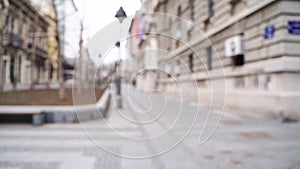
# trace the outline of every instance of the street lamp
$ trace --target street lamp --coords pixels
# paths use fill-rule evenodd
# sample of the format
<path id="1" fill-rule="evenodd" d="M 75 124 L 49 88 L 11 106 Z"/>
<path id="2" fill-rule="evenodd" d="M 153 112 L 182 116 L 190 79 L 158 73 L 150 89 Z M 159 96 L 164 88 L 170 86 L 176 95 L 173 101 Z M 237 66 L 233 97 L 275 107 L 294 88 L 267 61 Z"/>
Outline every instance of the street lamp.
<path id="1" fill-rule="evenodd" d="M 118 56 L 118 60 L 116 62 L 116 66 L 118 66 L 122 60 L 121 53 L 121 43 L 122 42 L 118 41 L 115 43 L 115 47 L 117 47 L 119 51 Z M 117 73 L 118 75 L 118 70 Z"/>
<path id="2" fill-rule="evenodd" d="M 115 16 L 117 19 L 118 17 L 119 22 L 122 23 L 123 22 L 125 18 L 127 18 L 126 12 L 124 11 L 122 7 L 120 7 L 120 8 L 117 12 Z"/>
<path id="3" fill-rule="evenodd" d="M 119 57 L 120 59 L 118 64 L 118 60 L 115 65 L 116 67 L 116 75 L 114 79 L 114 81 L 116 89 L 117 106 L 117 108 L 121 109 L 122 107 L 121 90 L 121 77 L 118 70 L 117 66 L 118 66 L 122 59 L 121 58 L 121 46 L 120 41 L 117 41 L 115 44 L 116 47 L 119 48 Z M 120 7 L 115 16 L 119 21 L 122 25 L 122 23 L 127 16 L 126 13 L 122 7 Z M 122 31 L 122 26 L 120 29 L 120 34 Z"/>
<path id="4" fill-rule="evenodd" d="M 121 6 L 117 12 L 115 16 L 119 21 L 122 25 L 122 21 L 123 22 L 125 18 L 127 18 L 126 12 L 124 10 L 122 6 Z M 119 48 L 119 54 L 120 56 L 119 57 L 121 61 L 121 42 L 119 41 L 118 40 L 115 44 L 116 47 Z M 122 26 L 120 29 L 120 32 L 122 32 Z"/>

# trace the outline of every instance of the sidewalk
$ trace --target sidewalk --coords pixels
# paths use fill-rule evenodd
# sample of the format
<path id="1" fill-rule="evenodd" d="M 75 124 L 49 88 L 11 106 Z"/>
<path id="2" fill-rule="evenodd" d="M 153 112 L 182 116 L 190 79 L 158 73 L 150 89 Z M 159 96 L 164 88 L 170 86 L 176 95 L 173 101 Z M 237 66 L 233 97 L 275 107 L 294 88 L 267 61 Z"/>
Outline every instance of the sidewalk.
<path id="1" fill-rule="evenodd" d="M 112 106 L 106 119 L 82 122 L 81 124 L 49 124 L 38 127 L 27 125 L 0 125 L 0 168 L 14 168 L 65 169 L 71 168 L 76 169 L 152 169 L 197 169 L 201 168 L 214 169 L 241 169 L 265 168 L 270 169 L 299 169 L 300 165 L 299 155 L 300 151 L 300 123 L 281 123 L 271 120 L 259 120 L 248 117 L 226 113 L 216 132 L 204 144 L 198 144 L 201 130 L 204 125 L 203 121 L 207 110 L 201 107 L 195 126 L 188 132 L 191 126 L 197 107 L 189 102 L 183 102 L 171 97 L 165 97 L 159 93 L 154 93 L 149 97 L 144 93 L 137 91 L 133 88 L 124 86 L 123 91 L 123 110 L 114 109 L 114 99 L 112 99 Z M 213 128 L 215 121 L 208 121 L 206 130 Z M 172 147 L 182 136 L 186 136 L 177 146 Z M 182 115 L 176 116 L 182 102 Z M 139 158 L 149 156 L 153 158 L 137 159 L 131 157 Z M 154 155 L 163 152 L 165 154 Z"/>

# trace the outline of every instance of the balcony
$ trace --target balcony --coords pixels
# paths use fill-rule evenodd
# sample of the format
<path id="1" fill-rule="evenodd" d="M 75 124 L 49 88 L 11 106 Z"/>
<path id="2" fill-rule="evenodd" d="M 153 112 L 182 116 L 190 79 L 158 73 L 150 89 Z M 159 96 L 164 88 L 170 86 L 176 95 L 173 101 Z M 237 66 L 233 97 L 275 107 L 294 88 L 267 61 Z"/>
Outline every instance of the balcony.
<path id="1" fill-rule="evenodd" d="M 23 40 L 20 35 L 10 32 L 6 32 L 4 36 L 4 45 L 9 45 L 16 48 L 21 48 L 23 44 L 24 41 Z"/>
<path id="2" fill-rule="evenodd" d="M 35 47 L 36 53 L 36 55 L 41 57 L 43 59 L 47 60 L 48 58 L 48 52 L 45 50 L 39 47 Z"/>
<path id="3" fill-rule="evenodd" d="M 48 52 L 42 48 L 35 46 L 35 48 L 31 42 L 28 42 L 26 45 L 26 47 L 29 52 L 33 52 L 32 49 L 35 49 L 35 55 L 40 57 L 45 60 L 49 59 L 48 58 Z"/>

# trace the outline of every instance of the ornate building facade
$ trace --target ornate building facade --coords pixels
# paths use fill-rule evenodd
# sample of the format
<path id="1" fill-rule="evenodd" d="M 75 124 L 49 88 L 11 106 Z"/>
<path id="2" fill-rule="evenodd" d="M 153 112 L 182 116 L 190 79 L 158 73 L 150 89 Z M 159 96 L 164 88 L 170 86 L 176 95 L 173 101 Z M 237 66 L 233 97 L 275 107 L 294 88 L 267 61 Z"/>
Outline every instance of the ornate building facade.
<path id="1" fill-rule="evenodd" d="M 1 48 L 1 57 L 2 61 L 1 66 L 3 76 L 1 79 L 1 83 L 5 85 L 11 85 L 16 86 L 20 84 L 23 85 L 32 85 L 38 83 L 47 83 L 49 78 L 49 72 L 48 41 L 48 35 L 47 33 L 49 25 L 45 17 L 40 14 L 27 0 L 8 0 L 8 8 L 5 15 L 1 15 L 2 27 L 2 35 L 3 35 Z"/>
<path id="2" fill-rule="evenodd" d="M 155 88 L 174 94 L 181 93 L 185 98 L 208 106 L 212 100 L 212 84 L 219 84 L 221 79 L 225 81 L 224 88 L 226 97 L 225 102 L 226 108 L 254 114 L 267 115 L 283 118 L 300 119 L 300 113 L 297 105 L 300 99 L 300 50 L 299 46 L 300 40 L 300 1 L 294 0 L 226 0 L 222 1 L 212 0 L 181 0 L 177 1 L 167 0 L 142 0 L 141 14 L 136 17 L 143 20 L 143 30 L 146 36 L 142 38 L 129 37 L 127 46 L 129 55 L 135 64 L 133 72 L 145 68 L 157 65 L 168 73 L 159 73 L 151 71 L 146 71 L 135 78 L 139 89 L 151 91 Z M 162 50 L 172 54 L 161 54 L 157 52 L 147 57 L 147 48 Z M 146 14 L 143 12 L 155 12 L 171 14 L 169 18 L 156 17 L 162 14 Z M 157 34 L 166 34 L 174 36 L 166 38 Z M 131 34 L 137 34 L 132 30 L 136 27 L 132 23 Z M 182 85 L 179 93 L 176 83 Z M 183 19 L 172 17 L 173 15 Z M 172 78 L 176 76 L 176 82 Z"/>

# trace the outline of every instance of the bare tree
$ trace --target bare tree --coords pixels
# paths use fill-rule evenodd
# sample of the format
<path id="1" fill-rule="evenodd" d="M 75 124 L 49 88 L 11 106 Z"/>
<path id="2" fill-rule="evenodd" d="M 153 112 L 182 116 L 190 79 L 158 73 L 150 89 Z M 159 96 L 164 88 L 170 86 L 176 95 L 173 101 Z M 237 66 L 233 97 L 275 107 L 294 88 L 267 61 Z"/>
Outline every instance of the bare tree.
<path id="1" fill-rule="evenodd" d="M 83 81 L 83 75 L 82 71 L 83 63 L 82 64 L 83 60 L 83 54 L 84 50 L 83 43 L 83 30 L 84 30 L 83 26 L 83 22 L 81 19 L 80 24 L 81 28 L 80 30 L 80 34 L 79 49 L 79 59 L 78 72 L 77 87 L 78 93 L 82 93 Z"/>
<path id="2" fill-rule="evenodd" d="M 56 0 L 52 0 L 52 4 L 55 12 L 55 16 L 54 21 L 55 19 L 56 29 L 55 38 L 57 42 L 58 46 L 57 50 L 58 58 L 58 68 L 59 86 L 59 98 L 60 100 L 64 100 L 66 98 L 65 93 L 64 75 L 63 66 L 63 56 L 61 52 L 61 43 L 59 27 L 58 14 L 57 7 L 55 1 Z"/>

